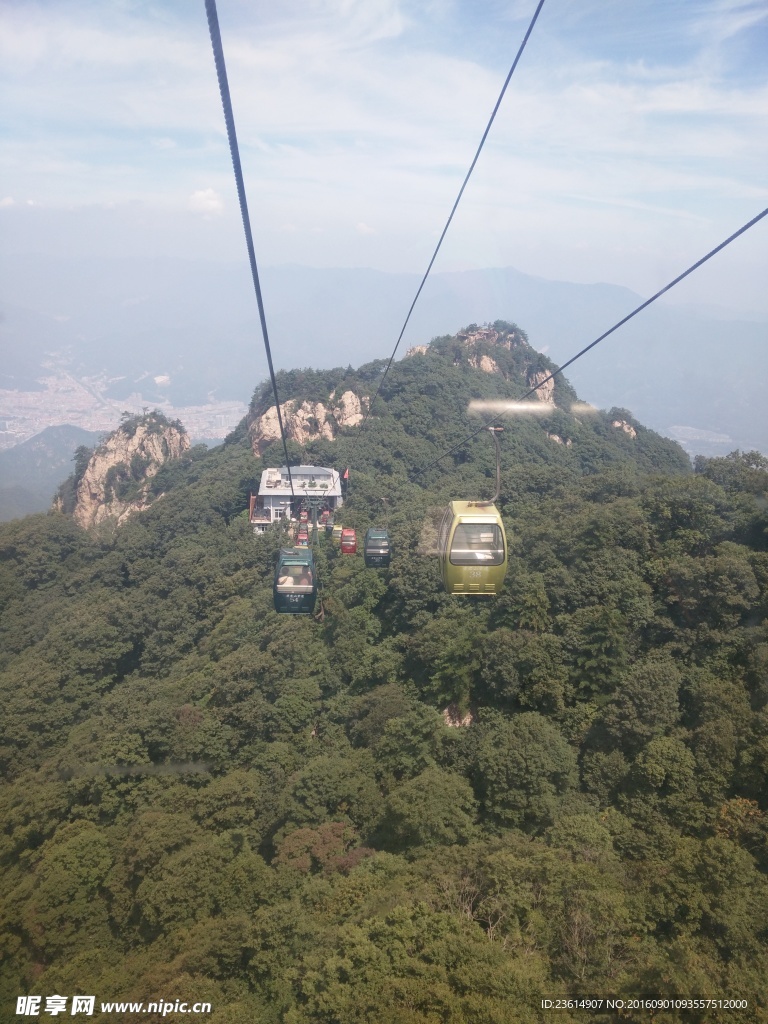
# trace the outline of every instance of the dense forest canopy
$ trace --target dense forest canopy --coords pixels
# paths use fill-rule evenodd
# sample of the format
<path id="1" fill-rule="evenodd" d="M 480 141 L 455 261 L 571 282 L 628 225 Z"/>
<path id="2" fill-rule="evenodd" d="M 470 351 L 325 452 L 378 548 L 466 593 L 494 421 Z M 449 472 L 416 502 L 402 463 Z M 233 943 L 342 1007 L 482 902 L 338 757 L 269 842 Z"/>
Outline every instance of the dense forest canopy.
<path id="1" fill-rule="evenodd" d="M 562 378 L 546 415 L 505 424 L 501 501 L 511 560 L 503 594 L 491 602 L 447 597 L 424 539 L 437 510 L 453 497 L 489 497 L 494 487 L 494 446 L 483 433 L 420 477 L 415 472 L 477 427 L 465 411 L 470 398 L 517 397 L 549 362 L 521 339 L 507 350 L 446 338 L 393 366 L 366 428 L 290 449 L 297 462 L 352 468 L 344 525 L 388 527 L 396 550 L 390 569 L 372 569 L 328 543 L 316 546 L 325 618 L 277 616 L 270 587 L 281 535 L 253 536 L 247 517 L 248 496 L 264 467 L 284 461 L 280 442 L 255 459 L 244 422 L 219 449 L 195 448 L 159 471 L 152 484 L 162 499 L 115 531 L 84 532 L 59 510 L 1 526 L 2 730 L 3 1008 L 23 993 L 94 992 L 99 999 L 208 999 L 215 1024 L 498 1024 L 544 1021 L 543 997 L 648 994 L 748 999 L 748 1009 L 659 1012 L 659 1021 L 767 1021 L 768 958 L 768 460 L 754 452 L 689 463 L 681 448 L 639 425 L 624 409 L 583 415 Z M 278 375 L 281 398 L 325 399 L 336 388 L 371 395 L 385 363 Z M 470 364 L 486 353 L 499 370 L 488 374 Z M 254 394 L 255 413 L 270 405 L 265 386 Z"/>

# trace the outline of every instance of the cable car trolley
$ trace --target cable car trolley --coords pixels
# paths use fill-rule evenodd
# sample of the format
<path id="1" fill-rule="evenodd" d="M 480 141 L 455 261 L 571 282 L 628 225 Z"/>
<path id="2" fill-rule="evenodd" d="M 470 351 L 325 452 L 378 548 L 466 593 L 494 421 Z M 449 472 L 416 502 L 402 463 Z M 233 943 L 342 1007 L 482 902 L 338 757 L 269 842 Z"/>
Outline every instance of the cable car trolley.
<path id="1" fill-rule="evenodd" d="M 275 611 L 281 613 L 310 614 L 314 611 L 317 594 L 317 576 L 312 551 L 308 548 L 280 549 L 274 580 L 273 594 Z"/>
<path id="2" fill-rule="evenodd" d="M 363 551 L 365 567 L 386 567 L 390 565 L 392 552 L 392 546 L 387 529 L 369 528 L 365 534 Z"/>
<path id="3" fill-rule="evenodd" d="M 496 493 L 491 501 L 451 501 L 441 521 L 438 537 L 438 550 L 443 584 L 448 594 L 457 595 L 493 596 L 499 593 L 506 575 L 507 563 L 507 544 L 502 518 L 495 504 L 500 492 L 500 452 L 496 428 L 489 428 L 493 434 L 496 447 Z"/>

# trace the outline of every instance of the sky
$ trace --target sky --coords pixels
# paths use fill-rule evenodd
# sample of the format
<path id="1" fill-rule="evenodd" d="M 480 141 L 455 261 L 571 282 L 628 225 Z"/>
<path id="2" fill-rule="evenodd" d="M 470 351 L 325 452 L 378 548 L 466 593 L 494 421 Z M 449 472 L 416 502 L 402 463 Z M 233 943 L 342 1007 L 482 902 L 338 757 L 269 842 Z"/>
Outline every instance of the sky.
<path id="1" fill-rule="evenodd" d="M 546 0 L 434 269 L 450 270 L 508 266 L 549 279 L 620 284 L 649 296 L 768 205 L 768 2 L 759 0 Z M 425 269 L 533 11 L 532 0 L 217 0 L 258 260 L 263 265 L 295 264 L 417 272 Z M 245 251 L 203 0 L 3 0 L 0 9 L 0 252 L 109 257 L 153 255 L 241 261 Z M 767 317 L 768 218 L 675 290 L 674 301 Z"/>

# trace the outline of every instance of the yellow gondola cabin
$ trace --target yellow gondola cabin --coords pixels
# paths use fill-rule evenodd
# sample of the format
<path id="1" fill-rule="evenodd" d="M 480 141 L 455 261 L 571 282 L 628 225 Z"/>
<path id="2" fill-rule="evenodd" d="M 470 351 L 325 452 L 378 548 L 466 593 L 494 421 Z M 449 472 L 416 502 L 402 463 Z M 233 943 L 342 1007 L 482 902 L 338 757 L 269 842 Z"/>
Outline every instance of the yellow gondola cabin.
<path id="1" fill-rule="evenodd" d="M 495 505 L 489 502 L 452 501 L 449 505 L 441 522 L 438 539 L 438 545 L 443 583 L 447 592 L 454 595 L 497 595 L 501 589 L 507 569 L 507 545 L 502 519 Z"/>

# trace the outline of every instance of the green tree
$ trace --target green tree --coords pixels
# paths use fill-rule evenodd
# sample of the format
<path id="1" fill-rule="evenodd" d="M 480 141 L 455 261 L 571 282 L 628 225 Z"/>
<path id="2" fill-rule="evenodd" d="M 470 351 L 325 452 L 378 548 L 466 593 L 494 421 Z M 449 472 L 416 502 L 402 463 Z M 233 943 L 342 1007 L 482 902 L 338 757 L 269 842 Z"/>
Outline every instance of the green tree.
<path id="1" fill-rule="evenodd" d="M 622 670 L 627 663 L 627 624 L 621 613 L 614 609 L 595 606 L 580 609 L 564 621 L 565 641 L 571 655 L 574 681 L 582 693 L 588 696 L 610 693 L 615 687 Z"/>
<path id="2" fill-rule="evenodd" d="M 679 740 L 672 737 L 659 737 L 650 741 L 637 757 L 632 767 L 631 778 L 640 793 L 646 794 L 675 825 L 694 829 L 700 827 L 704 814 L 696 783 L 696 764 L 694 754 Z"/>
<path id="3" fill-rule="evenodd" d="M 576 783 L 576 756 L 554 725 L 538 713 L 528 712 L 507 720 L 492 718 L 484 724 L 484 734 L 478 749 L 476 767 L 476 788 L 486 816 L 504 826 L 537 831 L 554 822 L 561 799 Z"/>
<path id="4" fill-rule="evenodd" d="M 595 726 L 595 731 L 601 738 L 603 745 L 617 748 L 629 754 L 635 754 L 654 737 L 663 735 L 671 729 L 679 719 L 680 713 L 678 694 L 682 681 L 680 671 L 670 656 L 657 655 L 635 665 L 622 680 L 617 691 L 603 710 Z"/>
<path id="5" fill-rule="evenodd" d="M 373 748 L 374 755 L 381 772 L 397 780 L 411 779 L 426 769 L 437 767 L 442 758 L 448 731 L 440 715 L 433 709 L 419 703 L 414 709 L 385 722 L 383 733 Z"/>
<path id="6" fill-rule="evenodd" d="M 36 863 L 33 875 L 27 875 L 19 887 L 11 895 L 11 902 L 17 906 L 16 928 L 20 924 L 31 947 L 46 959 L 68 955 L 83 947 L 112 949 L 113 945 L 105 887 L 105 883 L 113 860 L 109 842 L 94 823 L 82 821 L 63 824 L 35 857 Z"/>
<path id="7" fill-rule="evenodd" d="M 394 850 L 410 850 L 467 842 L 473 837 L 476 804 L 471 785 L 462 777 L 438 768 L 428 768 L 421 773 L 395 789 L 385 801 L 383 818 L 378 828 L 379 842 L 387 848 Z"/>
<path id="8" fill-rule="evenodd" d="M 330 820 L 350 822 L 365 836 L 378 815 L 380 794 L 374 778 L 373 760 L 367 751 L 359 750 L 346 754 L 322 755 L 312 758 L 307 765 L 294 775 L 289 784 L 284 807 L 284 821 L 288 826 L 315 826 Z"/>

